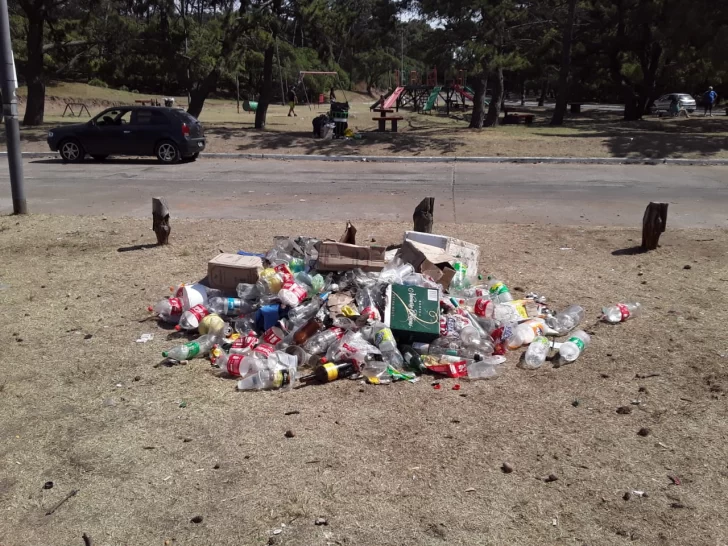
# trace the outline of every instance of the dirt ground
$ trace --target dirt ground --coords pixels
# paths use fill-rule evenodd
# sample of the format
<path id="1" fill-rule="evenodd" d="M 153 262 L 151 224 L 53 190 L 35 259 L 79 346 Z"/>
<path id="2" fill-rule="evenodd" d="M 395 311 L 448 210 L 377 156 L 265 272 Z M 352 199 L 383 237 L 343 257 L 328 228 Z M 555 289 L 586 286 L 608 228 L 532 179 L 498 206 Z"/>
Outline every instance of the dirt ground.
<path id="1" fill-rule="evenodd" d="M 705 159 L 728 158 L 728 118 L 723 107 L 716 110 L 716 117 L 709 119 L 695 113 L 690 119 L 671 119 L 649 116 L 639 122 L 623 122 L 618 112 L 588 112 L 578 115 L 568 114 L 563 128 L 549 126 L 551 112 L 541 108 L 516 108 L 536 115 L 533 125 L 502 126 L 495 129 L 472 130 L 468 128 L 468 112 L 454 112 L 449 116 L 443 114 L 419 114 L 404 110 L 398 114 L 406 118 L 399 123 L 399 133 L 379 133 L 369 106 L 373 100 L 365 94 L 339 91 L 338 99 L 351 102 L 350 127 L 363 136 L 358 140 L 321 141 L 312 137 L 312 120 L 328 108 L 300 104 L 297 108 L 298 117 L 287 117 L 288 108 L 280 105 L 270 107 L 265 131 L 254 130 L 254 114 L 242 111 L 238 115 L 235 101 L 208 100 L 200 117 L 205 126 L 208 139 L 207 152 L 226 152 L 282 154 L 451 156 L 562 157 L 604 157 L 697 158 Z M 47 131 L 57 125 L 79 120 L 61 116 L 68 98 L 87 103 L 93 116 L 110 104 L 129 104 L 149 96 L 77 84 L 63 84 L 48 91 L 45 125 L 21 129 L 24 151 L 48 151 L 46 140 Z M 4 148 L 4 134 L 0 132 L 0 148 Z M 178 104 L 184 104 L 186 99 L 178 97 Z"/>
<path id="2" fill-rule="evenodd" d="M 348 380 L 286 392 L 237 393 L 234 380 L 218 377 L 204 359 L 174 367 L 156 367 L 163 349 L 178 343 L 178 335 L 147 319 L 145 307 L 169 293 L 167 286 L 205 276 L 207 260 L 222 250 L 266 250 L 277 233 L 339 237 L 344 223 L 172 221 L 172 245 L 158 249 L 148 220 L 81 217 L 0 217 L 0 297 L 4 310 L 0 377 L 0 545 L 82 545 L 81 534 L 90 534 L 95 545 L 430 545 L 445 544 L 712 545 L 728 543 L 724 520 L 728 497 L 728 370 L 728 263 L 726 230 L 670 230 L 663 235 L 661 249 L 648 254 L 631 253 L 640 236 L 637 230 L 526 226 L 437 225 L 435 230 L 481 245 L 481 271 L 504 278 L 517 294 L 530 289 L 546 295 L 557 309 L 573 302 L 586 306 L 592 343 L 576 363 L 556 369 L 548 365 L 534 372 L 516 368 L 517 354 L 509 355 L 505 375 L 489 382 L 442 380 L 443 389 L 434 390 L 428 377 L 419 382 L 372 386 Z M 645 315 L 616 326 L 594 324 L 601 306 L 618 301 L 641 301 Z M 395 243 L 406 224 L 358 224 L 360 238 Z M 154 333 L 150 343 L 134 343 L 141 333 Z M 79 491 L 49 515 L 45 515 L 73 490 Z M 622 499 L 636 489 L 648 496 Z M 500 470 L 505 461 L 515 469 L 508 475 Z"/>

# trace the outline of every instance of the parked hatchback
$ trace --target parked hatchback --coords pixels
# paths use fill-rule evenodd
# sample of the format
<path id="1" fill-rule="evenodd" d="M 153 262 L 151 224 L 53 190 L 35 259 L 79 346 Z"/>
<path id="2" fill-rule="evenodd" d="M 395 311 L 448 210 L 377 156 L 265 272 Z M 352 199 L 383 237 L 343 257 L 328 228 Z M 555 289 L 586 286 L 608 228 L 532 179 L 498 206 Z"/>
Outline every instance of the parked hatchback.
<path id="1" fill-rule="evenodd" d="M 194 117 L 180 109 L 161 107 L 114 107 L 104 111 L 86 123 L 62 126 L 49 130 L 47 142 L 51 150 L 59 152 L 64 162 L 81 162 L 87 154 L 97 160 L 103 160 L 112 155 L 135 156 L 156 156 L 158 160 L 164 163 L 174 163 L 181 160 L 195 160 L 205 147 L 205 141 L 203 127 Z"/>
<path id="2" fill-rule="evenodd" d="M 679 103 L 680 108 L 683 108 L 692 114 L 696 109 L 696 101 L 690 94 L 682 93 L 671 93 L 662 96 L 655 101 L 652 108 L 653 113 L 669 112 L 670 105 L 675 98 L 677 98 Z"/>

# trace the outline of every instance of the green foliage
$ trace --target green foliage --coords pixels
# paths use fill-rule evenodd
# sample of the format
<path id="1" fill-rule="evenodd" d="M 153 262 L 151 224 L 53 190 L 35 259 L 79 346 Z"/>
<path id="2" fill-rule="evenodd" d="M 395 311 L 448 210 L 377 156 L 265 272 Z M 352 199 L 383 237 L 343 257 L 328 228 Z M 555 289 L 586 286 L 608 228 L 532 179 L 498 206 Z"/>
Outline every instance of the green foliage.
<path id="1" fill-rule="evenodd" d="M 97 78 L 92 78 L 94 79 L 89 80 L 88 84 L 92 86 L 103 88 L 108 88 L 109 86 L 103 81 Z"/>

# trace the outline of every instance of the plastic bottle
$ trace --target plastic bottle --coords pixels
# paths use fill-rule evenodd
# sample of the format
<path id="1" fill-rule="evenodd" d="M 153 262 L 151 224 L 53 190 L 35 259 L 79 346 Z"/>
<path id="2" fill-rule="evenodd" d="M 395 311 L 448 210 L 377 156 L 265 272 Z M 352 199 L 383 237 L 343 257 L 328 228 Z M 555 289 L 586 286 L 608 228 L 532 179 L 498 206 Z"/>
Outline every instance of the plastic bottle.
<path id="1" fill-rule="evenodd" d="M 243 283 L 239 283 L 236 290 L 239 298 L 243 300 L 249 301 L 257 299 L 260 295 L 259 287 L 255 284 Z"/>
<path id="2" fill-rule="evenodd" d="M 382 352 L 382 356 L 385 363 L 398 370 L 403 370 L 405 366 L 405 361 L 404 357 L 400 351 L 395 347 L 393 350 L 387 351 L 380 349 Z"/>
<path id="3" fill-rule="evenodd" d="M 512 334 L 508 339 L 508 347 L 510 350 L 514 350 L 524 345 L 528 345 L 538 336 L 543 335 L 546 327 L 545 321 L 542 319 L 531 319 L 529 320 L 517 325 L 514 329 Z"/>
<path id="4" fill-rule="evenodd" d="M 384 353 L 394 351 L 397 349 L 397 343 L 390 328 L 380 322 L 381 323 L 375 323 L 373 327 L 374 339 L 374 344 Z"/>
<path id="5" fill-rule="evenodd" d="M 183 304 L 180 298 L 169 298 L 167 299 L 163 299 L 153 306 L 148 306 L 148 311 L 152 312 L 165 322 L 173 323 L 177 323 L 179 320 L 183 311 Z"/>
<path id="6" fill-rule="evenodd" d="M 254 369 L 259 369 L 265 366 L 264 360 L 260 355 L 232 353 L 229 354 L 223 353 L 216 358 L 214 364 L 220 369 L 233 377 L 244 377 Z"/>
<path id="7" fill-rule="evenodd" d="M 487 284 L 491 300 L 498 303 L 505 303 L 513 300 L 512 296 L 509 289 L 504 282 L 489 276 Z"/>
<path id="8" fill-rule="evenodd" d="M 405 364 L 405 368 L 417 372 L 422 372 L 427 370 L 423 362 L 421 355 L 411 346 L 402 346 L 402 354 Z"/>
<path id="9" fill-rule="evenodd" d="M 559 354 L 560 360 L 567 363 L 575 361 L 590 343 L 590 336 L 582 330 L 578 330 L 573 332 L 567 341 L 562 343 L 559 350 Z"/>
<path id="10" fill-rule="evenodd" d="M 246 314 L 253 310 L 253 306 L 241 299 L 237 298 L 222 298 L 216 297 L 210 299 L 207 306 L 211 311 L 220 315 L 232 316 Z"/>
<path id="11" fill-rule="evenodd" d="M 291 375 L 289 370 L 272 370 L 265 368 L 259 370 L 250 372 L 238 382 L 237 388 L 241 391 L 252 390 L 261 390 L 276 389 L 291 383 Z"/>
<path id="12" fill-rule="evenodd" d="M 550 350 L 550 342 L 545 336 L 537 336 L 530 344 L 525 353 L 521 367 L 528 369 L 537 369 L 543 365 Z"/>
<path id="13" fill-rule="evenodd" d="M 470 282 L 467 276 L 467 268 L 465 264 L 456 261 L 453 266 L 455 273 L 450 283 L 449 292 L 458 295 L 465 293 L 471 286 Z"/>
<path id="14" fill-rule="evenodd" d="M 346 332 L 346 331 L 341 328 L 334 327 L 316 334 L 309 339 L 303 346 L 305 351 L 310 354 L 324 354 L 332 344 L 342 338 Z"/>
<path id="15" fill-rule="evenodd" d="M 259 275 L 259 279 L 256 284 L 256 286 L 260 294 L 278 294 L 283 284 L 284 280 L 290 277 L 290 273 L 287 269 L 287 267 L 283 268 L 278 267 L 276 268 L 269 268 L 263 269 Z"/>
<path id="16" fill-rule="evenodd" d="M 262 338 L 263 342 L 271 346 L 276 347 L 280 345 L 286 337 L 287 334 L 280 327 L 274 326 L 267 330 L 263 333 Z"/>
<path id="17" fill-rule="evenodd" d="M 491 356 L 480 360 L 469 360 L 466 365 L 468 378 L 472 380 L 481 379 L 489 379 L 497 377 L 502 372 L 502 364 L 505 362 L 506 358 L 502 356 Z"/>
<path id="18" fill-rule="evenodd" d="M 256 322 L 254 313 L 249 315 L 244 315 L 237 318 L 234 322 L 234 331 L 240 334 L 244 335 L 256 328 Z"/>
<path id="19" fill-rule="evenodd" d="M 641 303 L 619 303 L 613 306 L 603 308 L 602 312 L 604 321 L 610 323 L 618 323 L 641 314 L 642 308 Z"/>
<path id="20" fill-rule="evenodd" d="M 579 325 L 579 324 L 584 318 L 585 313 L 584 308 L 578 305 L 572 305 L 561 311 L 552 317 L 547 317 L 546 324 L 558 335 L 565 335 Z"/>
<path id="21" fill-rule="evenodd" d="M 198 330 L 200 334 L 215 334 L 221 337 L 226 336 L 232 333 L 232 329 L 218 314 L 210 314 L 204 317 L 203 317 L 198 326 Z"/>
<path id="22" fill-rule="evenodd" d="M 179 322 L 175 328 L 178 331 L 183 329 L 188 330 L 193 330 L 198 328 L 201 320 L 205 317 L 210 314 L 209 310 L 203 305 L 195 305 L 183 313 L 180 317 Z"/>
<path id="23" fill-rule="evenodd" d="M 241 336 L 234 340 L 225 347 L 230 354 L 248 354 L 261 342 L 253 330 L 244 336 Z"/>
<path id="24" fill-rule="evenodd" d="M 163 352 L 161 356 L 174 360 L 189 360 L 198 357 L 204 357 L 212 348 L 219 338 L 215 335 L 208 334 L 200 337 L 195 340 L 183 345 L 179 345 Z"/>
<path id="25" fill-rule="evenodd" d="M 289 310 L 288 315 L 288 319 L 295 324 L 303 324 L 307 322 L 317 314 L 326 298 L 316 296 L 309 302 L 303 304 Z"/>
<path id="26" fill-rule="evenodd" d="M 294 308 L 302 303 L 308 296 L 308 292 L 306 288 L 298 283 L 291 277 L 285 280 L 278 292 L 278 297 L 282 304 L 289 307 Z"/>
<path id="27" fill-rule="evenodd" d="M 313 318 L 303 326 L 296 331 L 293 336 L 293 341 L 299 345 L 303 345 L 306 341 L 317 333 L 321 329 L 322 325 L 316 318 Z"/>
<path id="28" fill-rule="evenodd" d="M 314 369 L 313 373 L 300 378 L 300 381 L 307 382 L 307 381 L 316 380 L 322 383 L 330 382 L 342 378 L 348 377 L 357 373 L 357 369 L 354 363 L 349 361 L 338 363 L 325 362 L 320 366 Z"/>
<path id="29" fill-rule="evenodd" d="M 477 345 L 481 337 L 478 329 L 471 324 L 464 327 L 460 330 L 460 337 L 462 344 L 466 346 L 473 345 Z"/>
<path id="30" fill-rule="evenodd" d="M 362 288 L 357 291 L 356 298 L 356 302 L 361 316 L 366 317 L 374 321 L 382 321 L 381 313 L 377 307 L 371 292 L 369 288 Z"/>

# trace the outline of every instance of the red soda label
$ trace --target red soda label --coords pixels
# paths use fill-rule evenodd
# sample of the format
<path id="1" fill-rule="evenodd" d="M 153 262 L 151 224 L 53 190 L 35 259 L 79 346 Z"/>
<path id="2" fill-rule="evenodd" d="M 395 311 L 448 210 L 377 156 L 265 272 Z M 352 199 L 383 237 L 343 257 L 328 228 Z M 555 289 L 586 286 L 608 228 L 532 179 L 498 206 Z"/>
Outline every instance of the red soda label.
<path id="1" fill-rule="evenodd" d="M 300 284 L 296 283 L 293 277 L 288 277 L 282 286 L 282 290 L 287 290 L 293 294 L 296 298 L 299 303 L 303 302 L 307 296 L 307 291 Z"/>
<path id="2" fill-rule="evenodd" d="M 267 343 L 273 346 L 278 345 L 282 341 L 283 337 L 283 331 L 276 327 L 271 327 L 264 333 L 263 340 Z"/>
<path id="3" fill-rule="evenodd" d="M 283 263 L 278 265 L 273 268 L 277 273 L 279 273 L 285 277 L 289 277 L 292 276 L 291 272 L 287 264 Z"/>
<path id="4" fill-rule="evenodd" d="M 341 339 L 345 334 L 346 332 L 347 331 L 342 328 L 337 327 L 333 327 L 329 329 L 329 331 L 335 334 L 337 338 L 337 339 Z"/>
<path id="5" fill-rule="evenodd" d="M 232 354 L 228 356 L 226 364 L 227 372 L 232 376 L 236 377 L 240 376 L 240 365 L 246 355 Z"/>
<path id="6" fill-rule="evenodd" d="M 187 311 L 197 318 L 198 322 L 202 320 L 206 316 L 210 314 L 207 308 L 200 304 L 193 306 Z"/>
<path id="7" fill-rule="evenodd" d="M 181 298 L 183 295 L 184 284 L 180 285 L 179 285 L 176 290 L 173 291 L 175 299 L 176 298 Z"/>
<path id="8" fill-rule="evenodd" d="M 438 374 L 453 378 L 466 377 L 467 375 L 467 370 L 466 363 L 464 360 L 459 362 L 444 364 L 440 363 L 426 366 L 428 370 Z"/>
<path id="9" fill-rule="evenodd" d="M 445 316 L 441 316 L 440 321 L 440 336 L 443 337 L 447 335 L 448 331 L 448 322 Z"/>
<path id="10" fill-rule="evenodd" d="M 478 316 L 485 317 L 488 305 L 492 303 L 489 299 L 479 298 L 478 299 L 475 304 L 474 309 L 474 313 Z"/>
<path id="11" fill-rule="evenodd" d="M 251 335 L 249 334 L 244 337 L 240 337 L 234 340 L 231 346 L 231 349 L 240 349 L 253 348 L 258 344 L 259 340 L 255 335 Z"/>
<path id="12" fill-rule="evenodd" d="M 630 312 L 627 306 L 623 304 L 616 304 L 619 309 L 621 313 L 621 321 L 623 321 L 627 320 L 630 316 Z"/>
<path id="13" fill-rule="evenodd" d="M 370 306 L 363 309 L 359 315 L 364 316 L 372 320 L 379 321 L 381 320 L 381 315 L 378 309 L 374 306 Z"/>
<path id="14" fill-rule="evenodd" d="M 275 352 L 275 348 L 273 346 L 265 344 L 261 344 L 254 348 L 253 352 L 260 354 L 267 358 L 268 357 Z"/>

